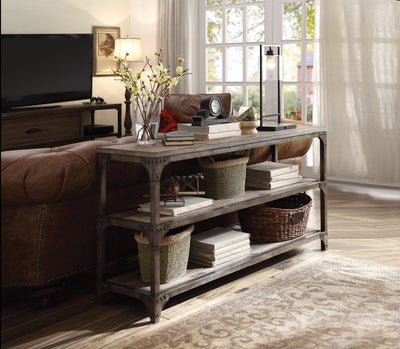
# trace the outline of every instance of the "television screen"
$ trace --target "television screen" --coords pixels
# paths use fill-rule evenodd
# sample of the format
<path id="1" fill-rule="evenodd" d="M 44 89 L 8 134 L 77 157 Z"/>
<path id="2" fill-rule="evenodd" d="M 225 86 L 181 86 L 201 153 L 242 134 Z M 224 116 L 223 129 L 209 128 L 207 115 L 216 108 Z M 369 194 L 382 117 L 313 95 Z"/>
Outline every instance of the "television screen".
<path id="1" fill-rule="evenodd" d="M 92 34 L 6 34 L 1 36 L 1 106 L 3 111 L 15 107 L 88 99 L 92 96 L 92 75 L 93 57 Z"/>

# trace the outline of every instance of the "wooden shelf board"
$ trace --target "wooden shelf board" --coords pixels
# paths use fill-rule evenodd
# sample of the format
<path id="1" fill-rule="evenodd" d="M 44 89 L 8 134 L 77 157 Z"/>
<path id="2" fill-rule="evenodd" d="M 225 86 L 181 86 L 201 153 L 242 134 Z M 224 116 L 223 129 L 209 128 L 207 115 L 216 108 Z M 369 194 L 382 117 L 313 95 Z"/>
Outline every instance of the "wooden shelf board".
<path id="1" fill-rule="evenodd" d="M 209 207 L 201 209 L 174 217 L 161 215 L 160 220 L 160 225 L 168 225 L 170 229 L 181 226 L 185 224 L 193 223 L 223 214 L 236 211 L 251 206 L 263 203 L 297 193 L 317 188 L 319 187 L 320 183 L 317 179 L 304 178 L 301 182 L 271 190 L 246 190 L 245 194 L 231 199 L 215 200 L 211 212 Z M 150 225 L 150 214 L 137 212 L 137 210 L 128 210 L 107 215 L 111 225 L 134 229 L 139 229 L 144 225 Z"/>
<path id="2" fill-rule="evenodd" d="M 193 265 L 189 266 L 185 275 L 173 281 L 160 285 L 160 295 L 174 296 L 188 290 L 255 264 L 287 251 L 316 239 L 319 239 L 322 233 L 316 230 L 312 230 L 297 238 L 282 242 L 263 244 L 251 244 L 251 254 L 231 262 L 225 263 L 215 267 L 200 267 Z M 112 277 L 103 282 L 111 291 L 124 294 L 128 294 L 140 298 L 141 295 L 150 295 L 150 284 L 141 281 L 139 271 L 135 270 L 127 273 Z"/>

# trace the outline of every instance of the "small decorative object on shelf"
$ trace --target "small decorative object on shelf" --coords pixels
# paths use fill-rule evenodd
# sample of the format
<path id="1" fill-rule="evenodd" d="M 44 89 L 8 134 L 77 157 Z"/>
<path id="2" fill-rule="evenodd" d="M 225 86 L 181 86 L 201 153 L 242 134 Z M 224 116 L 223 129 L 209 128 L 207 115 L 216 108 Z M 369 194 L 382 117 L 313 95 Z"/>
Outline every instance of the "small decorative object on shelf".
<path id="1" fill-rule="evenodd" d="M 156 140 L 158 131 L 160 114 L 161 108 L 160 109 L 161 102 L 172 87 L 177 85 L 181 78 L 188 74 L 188 69 L 184 69 L 182 66 L 184 59 L 178 56 L 178 64 L 174 73 L 171 67 L 165 68 L 161 57 L 162 55 L 162 49 L 154 54 L 159 58 L 156 67 L 150 64 L 150 59 L 146 57 L 145 63 L 142 69 L 136 73 L 130 68 L 127 59 L 128 52 L 124 57 L 115 57 L 119 64 L 118 70 L 114 71 L 125 85 L 127 90 L 130 92 L 134 102 L 133 109 L 133 113 L 138 144 L 144 145 L 149 144 L 154 144 Z"/>
<path id="2" fill-rule="evenodd" d="M 164 202 L 165 206 L 168 201 L 177 202 L 181 202 L 183 207 L 185 203 L 183 196 L 179 195 L 180 190 L 180 186 L 178 182 L 173 178 L 175 177 L 171 177 L 161 182 L 160 195 Z"/>
<path id="3" fill-rule="evenodd" d="M 173 216 L 177 216 L 183 214 L 200 209 L 205 207 L 212 206 L 214 202 L 213 199 L 196 196 L 185 196 L 183 201 L 178 197 L 176 201 L 172 200 L 164 201 L 160 201 L 160 214 L 164 215 Z M 151 213 L 151 204 L 149 201 L 148 203 L 140 204 L 138 208 L 139 212 Z"/>
<path id="4" fill-rule="evenodd" d="M 163 180 L 160 184 L 160 196 L 162 197 L 166 195 L 170 197 L 172 192 L 176 197 L 181 196 L 205 196 L 204 185 L 204 177 L 202 173 L 198 173 L 196 174 L 192 174 L 180 176 L 173 176 L 169 178 Z"/>
<path id="5" fill-rule="evenodd" d="M 105 103 L 104 99 L 100 97 L 92 97 L 90 98 L 91 104 L 100 104 Z"/>
<path id="6" fill-rule="evenodd" d="M 239 109 L 237 121 L 255 121 L 254 112 L 252 107 L 245 106 L 241 106 Z"/>
<path id="7" fill-rule="evenodd" d="M 84 102 L 81 104 L 88 105 L 93 105 L 102 104 L 106 104 L 106 103 L 103 98 L 99 97 L 91 97 L 89 101 L 88 102 Z"/>
<path id="8" fill-rule="evenodd" d="M 256 134 L 258 133 L 257 128 L 259 125 L 259 121 L 255 120 L 254 112 L 252 107 L 242 106 L 241 106 L 239 110 L 239 115 L 237 119 L 237 120 L 240 124 L 242 134 Z"/>
<path id="9" fill-rule="evenodd" d="M 200 103 L 200 107 L 198 110 L 197 116 L 193 116 L 192 126 L 200 126 L 209 125 L 230 123 L 231 122 L 223 107 L 222 99 L 218 96 L 207 96 L 202 98 Z"/>

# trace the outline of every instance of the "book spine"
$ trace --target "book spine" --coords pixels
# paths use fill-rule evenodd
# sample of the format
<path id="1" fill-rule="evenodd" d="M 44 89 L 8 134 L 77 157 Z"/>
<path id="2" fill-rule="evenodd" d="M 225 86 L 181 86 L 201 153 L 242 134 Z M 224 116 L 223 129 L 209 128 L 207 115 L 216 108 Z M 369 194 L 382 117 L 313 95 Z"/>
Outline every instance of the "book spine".
<path id="1" fill-rule="evenodd" d="M 239 130 L 235 131 L 229 131 L 216 133 L 204 134 L 194 134 L 195 138 L 195 140 L 210 140 L 224 138 L 239 136 L 241 135 L 241 131 Z"/>
<path id="2" fill-rule="evenodd" d="M 195 134 L 204 134 L 219 133 L 229 131 L 240 131 L 240 124 L 235 122 L 231 122 L 233 123 L 228 123 L 220 124 L 205 126 L 193 126 L 190 124 L 186 124 L 178 123 L 178 131 L 187 132 L 189 132 Z"/>

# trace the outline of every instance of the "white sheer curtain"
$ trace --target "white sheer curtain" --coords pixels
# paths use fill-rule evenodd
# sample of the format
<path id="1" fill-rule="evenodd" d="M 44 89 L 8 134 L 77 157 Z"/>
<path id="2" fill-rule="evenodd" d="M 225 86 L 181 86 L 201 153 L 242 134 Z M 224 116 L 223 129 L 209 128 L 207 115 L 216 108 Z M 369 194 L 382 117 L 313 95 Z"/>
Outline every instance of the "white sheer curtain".
<path id="1" fill-rule="evenodd" d="M 197 19 L 194 15 L 198 6 L 196 0 L 158 0 L 159 17 L 158 38 L 158 49 L 163 48 L 164 52 L 164 65 L 171 66 L 174 71 L 177 65 L 177 55 L 185 59 L 184 67 L 189 68 L 190 72 L 193 72 L 196 60 L 195 53 L 197 46 Z M 188 75 L 180 81 L 177 87 L 173 88 L 172 93 L 193 93 L 192 75 Z"/>
<path id="2" fill-rule="evenodd" d="M 317 80 L 315 99 L 320 106 L 316 110 L 314 121 L 328 127 L 328 177 L 359 182 L 400 186 L 400 2 L 395 0 L 320 0 L 320 23 L 319 54 L 317 48 L 316 55 L 320 60 L 316 62 Z"/>

